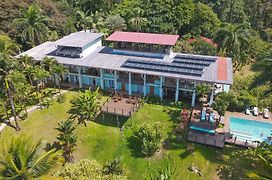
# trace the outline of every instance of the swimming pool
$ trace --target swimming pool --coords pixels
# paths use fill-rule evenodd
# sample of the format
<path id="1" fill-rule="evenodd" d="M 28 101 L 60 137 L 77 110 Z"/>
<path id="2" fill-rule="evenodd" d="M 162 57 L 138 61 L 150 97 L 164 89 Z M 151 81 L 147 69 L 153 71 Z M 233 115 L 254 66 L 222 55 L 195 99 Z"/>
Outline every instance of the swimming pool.
<path id="1" fill-rule="evenodd" d="M 272 123 L 269 123 L 257 121 L 242 119 L 243 118 L 230 117 L 230 131 L 233 136 L 240 140 L 249 141 L 260 141 L 260 142 L 269 140 L 268 139 L 267 136 L 271 136 L 272 124 Z"/>

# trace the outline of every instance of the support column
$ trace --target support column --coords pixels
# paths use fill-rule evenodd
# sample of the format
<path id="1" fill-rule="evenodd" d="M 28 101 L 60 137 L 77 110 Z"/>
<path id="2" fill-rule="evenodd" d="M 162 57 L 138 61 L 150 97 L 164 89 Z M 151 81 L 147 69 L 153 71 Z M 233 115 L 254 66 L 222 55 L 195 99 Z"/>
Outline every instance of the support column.
<path id="1" fill-rule="evenodd" d="M 68 75 L 68 81 L 71 82 L 71 76 L 69 72 Z"/>
<path id="2" fill-rule="evenodd" d="M 191 106 L 194 107 L 195 106 L 196 92 L 196 82 L 194 82 L 194 89 L 192 95 L 192 99 Z"/>
<path id="3" fill-rule="evenodd" d="M 104 76 L 104 70 L 102 69 L 100 69 L 100 86 L 103 91 L 104 89 L 104 78 L 103 80 Z"/>
<path id="4" fill-rule="evenodd" d="M 114 74 L 114 81 L 115 91 L 116 93 L 118 89 L 117 78 L 117 71 L 115 69 Z"/>
<path id="5" fill-rule="evenodd" d="M 147 85 L 146 78 L 146 74 L 144 74 L 144 88 L 143 86 L 144 96 L 148 95 L 147 94 L 147 87 L 146 83 Z"/>
<path id="6" fill-rule="evenodd" d="M 132 91 L 131 78 L 131 72 L 129 72 L 129 95 L 132 95 Z"/>
<path id="7" fill-rule="evenodd" d="M 214 90 L 212 86 L 211 95 L 210 96 L 209 107 L 211 107 L 213 103 L 214 97 Z"/>
<path id="8" fill-rule="evenodd" d="M 54 73 L 54 77 L 56 82 L 55 82 L 57 86 L 58 86 L 60 82 L 59 83 L 59 78 L 58 74 Z"/>
<path id="9" fill-rule="evenodd" d="M 79 88 L 82 88 L 82 83 L 81 70 L 80 66 L 77 67 L 78 73 L 78 78 L 79 84 Z"/>
<path id="10" fill-rule="evenodd" d="M 179 98 L 179 79 L 177 79 L 176 82 L 176 87 L 175 100 L 177 102 Z"/>
<path id="11" fill-rule="evenodd" d="M 164 77 L 160 76 L 160 90 L 159 88 L 160 92 L 160 97 L 162 101 L 163 99 L 163 86 L 162 88 L 163 84 L 163 78 Z"/>

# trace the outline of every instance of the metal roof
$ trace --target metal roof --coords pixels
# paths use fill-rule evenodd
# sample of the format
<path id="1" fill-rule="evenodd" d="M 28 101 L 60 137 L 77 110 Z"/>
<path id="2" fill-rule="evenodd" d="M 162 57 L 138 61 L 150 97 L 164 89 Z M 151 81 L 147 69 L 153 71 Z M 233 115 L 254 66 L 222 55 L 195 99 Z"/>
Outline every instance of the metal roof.
<path id="1" fill-rule="evenodd" d="M 91 42 L 103 36 L 103 34 L 99 33 L 94 33 L 82 31 L 78 32 L 75 32 L 68 35 L 56 41 L 55 40 L 55 45 L 60 46 L 78 47 L 82 48 Z"/>
<path id="2" fill-rule="evenodd" d="M 167 45 L 171 46 L 175 45 L 176 42 L 179 37 L 178 35 L 162 34 L 145 33 L 133 32 L 123 32 L 117 31 L 112 34 L 105 40 L 109 41 L 126 42 L 141 43 L 148 44 Z"/>
<path id="3" fill-rule="evenodd" d="M 91 54 L 87 56 L 79 58 L 64 57 L 56 56 L 54 52 L 56 51 L 56 47 L 53 42 L 46 42 L 29 50 L 21 54 L 22 55 L 26 54 L 32 57 L 37 60 L 41 60 L 47 56 L 56 58 L 58 62 L 63 64 L 105 69 L 123 71 L 137 73 L 175 78 L 206 82 L 214 83 L 227 84 L 232 84 L 233 82 L 232 62 L 230 58 L 224 58 L 224 62 L 222 65 L 222 61 L 219 57 L 213 56 L 209 56 L 186 54 L 182 54 L 178 53 L 172 58 L 168 57 L 169 61 L 160 58 L 148 57 L 149 56 L 144 57 L 140 56 L 140 57 L 121 54 L 111 53 L 112 49 L 107 47 L 99 47 Z M 141 68 L 123 67 L 126 61 L 132 60 L 152 62 L 163 65 L 164 66 L 163 71 L 156 71 L 152 69 L 145 68 Z M 197 76 L 191 74 L 195 72 L 193 71 L 186 73 L 178 73 L 167 71 L 164 65 L 166 63 L 172 63 L 173 68 L 199 68 L 203 68 L 202 74 Z M 142 67 L 144 66 L 138 65 L 136 67 Z"/>

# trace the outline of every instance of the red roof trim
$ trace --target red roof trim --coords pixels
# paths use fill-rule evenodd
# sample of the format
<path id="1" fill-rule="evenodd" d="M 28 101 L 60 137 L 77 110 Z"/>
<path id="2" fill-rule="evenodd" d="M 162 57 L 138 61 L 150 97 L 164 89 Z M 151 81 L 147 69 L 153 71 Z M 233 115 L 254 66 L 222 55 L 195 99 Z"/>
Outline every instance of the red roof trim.
<path id="1" fill-rule="evenodd" d="M 179 37 L 178 35 L 162 34 L 145 33 L 135 32 L 123 32 L 117 31 L 112 34 L 105 40 L 109 41 L 126 42 L 142 43 L 147 44 L 167 45 L 175 45 L 176 42 Z"/>
<path id="2" fill-rule="evenodd" d="M 219 57 L 217 61 L 218 61 L 217 74 L 218 81 L 219 80 L 228 80 L 228 75 L 227 71 L 228 67 L 227 58 L 223 57 Z"/>

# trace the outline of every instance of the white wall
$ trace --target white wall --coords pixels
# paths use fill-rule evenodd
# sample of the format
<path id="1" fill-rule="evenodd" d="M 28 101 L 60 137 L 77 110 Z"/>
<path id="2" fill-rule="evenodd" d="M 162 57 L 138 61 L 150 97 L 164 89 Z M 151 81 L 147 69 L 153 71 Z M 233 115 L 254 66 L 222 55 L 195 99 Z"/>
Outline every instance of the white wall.
<path id="1" fill-rule="evenodd" d="M 82 56 L 84 57 L 94 52 L 97 48 L 102 46 L 102 42 L 100 38 L 99 40 L 86 49 L 84 51 L 83 49 Z"/>

